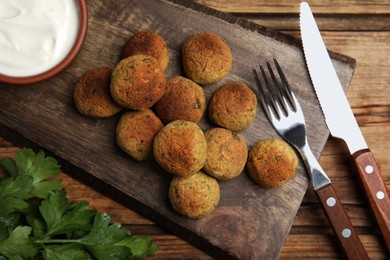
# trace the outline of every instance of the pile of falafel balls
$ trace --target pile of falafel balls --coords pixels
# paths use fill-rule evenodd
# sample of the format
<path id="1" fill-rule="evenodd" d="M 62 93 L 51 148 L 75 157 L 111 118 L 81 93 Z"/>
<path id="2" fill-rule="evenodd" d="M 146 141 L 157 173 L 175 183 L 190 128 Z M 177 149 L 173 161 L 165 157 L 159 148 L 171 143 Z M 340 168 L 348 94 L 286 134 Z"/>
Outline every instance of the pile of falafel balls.
<path id="1" fill-rule="evenodd" d="M 228 74 L 232 65 L 232 53 L 226 41 L 219 35 L 207 32 L 196 33 L 186 38 L 182 46 L 181 61 L 185 76 L 178 75 L 167 78 L 165 72 L 169 62 L 169 51 L 165 40 L 158 34 L 148 31 L 140 31 L 131 36 L 122 49 L 121 59 L 113 69 L 109 67 L 101 67 L 89 70 L 77 80 L 74 90 L 74 103 L 78 111 L 85 116 L 101 118 L 110 117 L 124 109 L 127 109 L 121 116 L 116 129 L 116 140 L 119 147 L 130 156 L 138 161 L 146 160 L 153 156 L 156 161 L 172 178 L 168 193 L 173 208 L 178 212 L 190 218 L 200 218 L 209 214 L 216 208 L 220 200 L 220 190 L 218 181 L 225 181 L 235 178 L 241 174 L 246 166 L 249 174 L 256 183 L 268 187 L 281 186 L 294 176 L 298 162 L 297 156 L 291 147 L 281 139 L 273 138 L 259 141 L 249 151 L 244 137 L 237 133 L 250 125 L 255 117 L 257 108 L 257 98 L 253 91 L 242 82 L 229 82 L 218 87 L 207 104 L 203 87 L 218 82 Z M 216 125 L 205 132 L 197 125 L 207 109 L 208 118 Z"/>

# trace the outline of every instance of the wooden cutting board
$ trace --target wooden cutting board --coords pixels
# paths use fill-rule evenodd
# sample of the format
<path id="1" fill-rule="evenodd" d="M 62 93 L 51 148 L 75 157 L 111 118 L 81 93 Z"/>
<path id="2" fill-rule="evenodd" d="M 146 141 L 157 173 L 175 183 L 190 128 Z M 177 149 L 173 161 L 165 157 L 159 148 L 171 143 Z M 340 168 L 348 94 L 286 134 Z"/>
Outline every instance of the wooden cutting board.
<path id="1" fill-rule="evenodd" d="M 0 84 L 0 134 L 18 145 L 42 149 L 59 160 L 64 171 L 82 180 L 91 186 L 116 199 L 182 237 L 215 257 L 249 259 L 273 259 L 277 258 L 307 188 L 308 179 L 301 162 L 295 177 L 283 187 L 266 189 L 254 184 L 245 171 L 236 179 L 229 181 L 220 181 L 221 199 L 219 206 L 211 215 L 199 220 L 188 219 L 178 214 L 171 208 L 167 192 L 171 176 L 160 168 L 152 159 L 145 162 L 136 162 L 119 149 L 115 142 L 115 129 L 120 115 L 107 119 L 93 119 L 82 116 L 75 109 L 72 97 L 74 85 L 78 77 L 88 70 L 100 66 L 116 66 L 122 47 L 129 37 L 139 30 L 150 30 L 158 33 L 167 41 L 171 57 L 166 76 L 182 75 L 180 52 L 183 41 L 191 34 L 203 31 L 217 33 L 225 38 L 233 52 L 233 66 L 228 76 L 222 81 L 210 86 L 204 87 L 208 100 L 218 86 L 225 82 L 232 81 L 244 82 L 257 93 L 252 68 L 276 57 L 289 80 L 303 108 L 308 126 L 308 138 L 315 155 L 319 157 L 329 134 L 313 90 L 304 60 L 300 41 L 274 31 L 187 1 L 132 1 L 128 0 L 114 1 L 88 0 L 89 26 L 85 44 L 77 58 L 66 71 L 47 81 L 27 86 Z M 240 133 L 246 138 L 248 148 L 261 139 L 277 136 L 259 106 L 257 115 L 251 126 Z M 343 86 L 347 88 L 355 68 L 354 60 L 334 53 L 334 63 Z M 205 117 L 199 124 L 204 131 L 213 126 Z"/>

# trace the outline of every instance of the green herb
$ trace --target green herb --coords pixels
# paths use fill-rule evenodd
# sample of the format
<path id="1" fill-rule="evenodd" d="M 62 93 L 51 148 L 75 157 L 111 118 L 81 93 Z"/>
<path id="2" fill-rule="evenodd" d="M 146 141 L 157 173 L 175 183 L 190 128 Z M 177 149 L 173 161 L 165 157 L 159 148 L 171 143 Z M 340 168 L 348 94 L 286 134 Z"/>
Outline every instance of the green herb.
<path id="1" fill-rule="evenodd" d="M 277 155 L 279 154 L 275 155 L 275 160 L 278 162 L 282 162 L 283 158 L 283 156 L 281 155 Z"/>
<path id="2" fill-rule="evenodd" d="M 236 134 L 238 133 L 232 132 L 232 135 L 233 139 L 240 141 L 240 139 L 238 135 Z"/>
<path id="3" fill-rule="evenodd" d="M 193 103 L 193 108 L 196 109 L 200 109 L 201 108 L 201 104 L 199 99 L 195 99 L 197 100 Z"/>
<path id="4" fill-rule="evenodd" d="M 93 210 L 88 209 L 89 203 L 85 201 L 75 202 L 68 201 L 65 189 L 60 189 L 62 179 L 48 179 L 60 173 L 60 167 L 54 158 L 46 157 L 42 151 L 36 154 L 30 149 L 21 149 L 16 154 L 16 159 L 0 159 L 0 167 L 5 171 L 5 176 L 0 177 L 0 259 L 22 259 L 27 258 L 42 259 L 143 259 L 154 252 L 159 248 L 152 241 L 150 237 L 143 237 L 134 235 L 119 224 L 110 224 L 110 217 L 106 214 L 100 214 Z"/>

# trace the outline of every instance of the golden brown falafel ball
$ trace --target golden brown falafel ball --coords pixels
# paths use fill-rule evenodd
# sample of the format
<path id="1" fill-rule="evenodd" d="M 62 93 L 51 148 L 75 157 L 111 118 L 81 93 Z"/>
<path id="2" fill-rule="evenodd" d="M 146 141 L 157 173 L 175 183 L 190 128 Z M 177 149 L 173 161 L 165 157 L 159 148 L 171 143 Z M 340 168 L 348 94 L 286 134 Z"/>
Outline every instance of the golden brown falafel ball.
<path id="1" fill-rule="evenodd" d="M 141 31 L 136 33 L 127 41 L 122 50 L 121 58 L 123 59 L 136 54 L 142 54 L 149 55 L 156 58 L 161 67 L 165 70 L 167 68 L 169 61 L 169 52 L 165 40 L 155 32 Z"/>
<path id="2" fill-rule="evenodd" d="M 199 122 L 203 115 L 206 107 L 206 98 L 202 87 L 191 80 L 180 76 L 174 76 L 167 80 L 167 83 L 164 95 L 156 104 L 156 112 L 160 119 L 166 124 L 175 120 L 182 120 L 191 121 L 197 123 Z"/>
<path id="3" fill-rule="evenodd" d="M 116 137 L 117 143 L 119 147 L 136 160 L 141 161 L 148 159 L 152 153 L 153 149 L 153 141 L 156 134 L 162 129 L 163 125 L 159 118 L 149 109 L 141 111 L 134 111 L 128 112 L 122 115 L 116 129 Z"/>
<path id="4" fill-rule="evenodd" d="M 212 33 L 204 32 L 202 33 L 197 33 L 188 37 L 185 41 L 182 47 L 182 62 L 184 71 L 187 77 L 200 84 L 210 84 L 219 81 L 227 75 L 232 65 L 232 54 L 228 45 L 222 37 Z"/>
<path id="5" fill-rule="evenodd" d="M 168 124 L 160 130 L 160 132 L 155 136 L 153 150 L 154 156 L 158 164 L 167 171 L 175 175 L 182 176 L 189 176 L 199 171 L 203 166 L 205 162 L 207 154 L 207 143 L 203 132 L 197 124 L 193 122 L 181 120 L 177 120 Z"/>
<path id="6" fill-rule="evenodd" d="M 101 67 L 92 69 L 83 74 L 77 81 L 75 85 L 73 99 L 74 99 L 74 103 L 77 109 L 81 114 L 92 117 L 100 117 L 98 118 L 110 117 L 118 112 L 123 108 L 111 97 L 110 90 L 110 83 L 112 71 L 112 68 L 106 67 Z"/>
<path id="7" fill-rule="evenodd" d="M 296 154 L 292 148 L 283 140 L 275 138 L 271 138 L 258 142 L 250 149 L 247 166 L 248 173 L 254 181 L 260 185 L 267 187 L 281 186 L 291 179 L 295 174 L 298 164 L 298 159 Z"/>
<path id="8" fill-rule="evenodd" d="M 174 209 L 178 212 L 190 218 L 201 218 L 211 213 L 218 205 L 220 198 L 220 190 L 218 182 L 213 178 L 200 171 L 192 175 L 184 177 L 177 176 L 172 179 L 169 190 L 169 199 Z"/>
<path id="9" fill-rule="evenodd" d="M 238 134 L 223 128 L 211 128 L 205 132 L 208 149 L 206 162 L 203 168 L 208 174 L 218 179 L 225 180 L 232 179 L 240 175 L 246 165 L 248 154 L 248 150 L 244 138 Z"/>
<path id="10" fill-rule="evenodd" d="M 239 82 L 230 82 L 219 87 L 215 92 L 210 101 L 208 108 L 208 113 L 211 121 L 218 125 L 233 131 L 239 131 L 244 129 L 249 126 L 256 114 L 257 106 L 257 100 L 256 96 L 252 90 L 244 84 Z"/>
<path id="11" fill-rule="evenodd" d="M 156 59 L 150 56 L 140 54 L 136 54 L 120 61 L 113 70 L 110 87 L 112 96 L 119 104 L 128 109 L 137 110 L 144 110 L 152 106 L 161 98 L 164 93 L 166 84 L 166 78 L 164 70 L 159 66 Z"/>

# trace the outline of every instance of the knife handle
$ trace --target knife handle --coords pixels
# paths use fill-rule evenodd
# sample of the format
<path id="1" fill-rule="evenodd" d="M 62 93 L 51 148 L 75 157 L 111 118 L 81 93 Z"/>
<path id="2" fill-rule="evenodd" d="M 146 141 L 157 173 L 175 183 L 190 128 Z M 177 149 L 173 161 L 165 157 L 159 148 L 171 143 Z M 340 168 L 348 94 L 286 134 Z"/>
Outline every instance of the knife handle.
<path id="1" fill-rule="evenodd" d="M 357 152 L 353 154 L 353 158 L 355 162 L 358 169 L 359 176 L 367 195 L 371 209 L 376 219 L 387 246 L 390 251 L 390 199 L 387 191 L 386 186 L 383 180 L 378 167 L 372 153 L 369 149 L 365 149 Z"/>
<path id="2" fill-rule="evenodd" d="M 367 253 L 364 248 L 348 216 L 345 211 L 337 194 L 332 184 L 329 184 L 315 191 L 317 196 L 319 199 L 326 216 L 344 252 L 345 256 L 349 259 L 369 259 Z"/>

